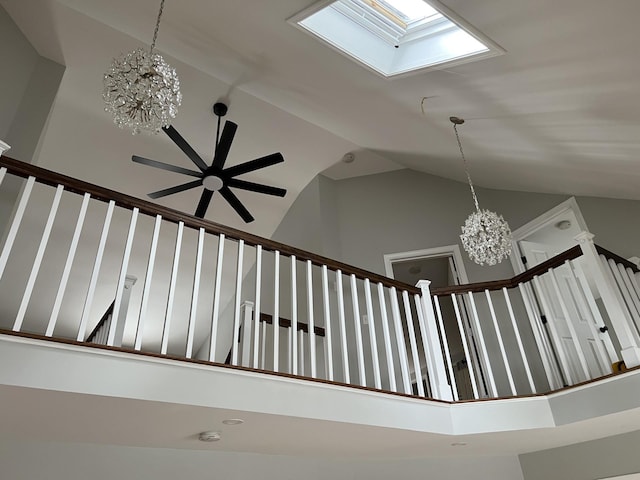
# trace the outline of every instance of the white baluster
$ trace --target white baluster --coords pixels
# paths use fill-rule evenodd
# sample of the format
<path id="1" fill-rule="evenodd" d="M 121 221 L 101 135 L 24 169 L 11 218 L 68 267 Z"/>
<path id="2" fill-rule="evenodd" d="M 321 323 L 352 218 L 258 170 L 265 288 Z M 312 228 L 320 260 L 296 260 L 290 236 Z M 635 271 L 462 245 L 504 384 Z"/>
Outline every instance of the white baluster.
<path id="1" fill-rule="evenodd" d="M 558 300 L 560 306 L 567 324 L 579 361 L 583 374 L 587 380 L 591 378 L 584 353 L 581 345 L 565 300 L 560 290 L 558 280 L 553 268 L 548 270 L 553 287 L 557 294 Z"/>
<path id="2" fill-rule="evenodd" d="M 184 226 L 184 222 L 179 222 L 177 231 L 175 247 L 174 248 L 174 256 L 172 266 L 167 304 L 161 346 L 161 354 L 166 355 L 168 347 L 168 341 L 173 313 L 176 285 L 181 249 Z"/>
<path id="3" fill-rule="evenodd" d="M 627 288 L 632 299 L 632 301 L 637 311 L 640 312 L 640 296 L 636 287 L 633 283 L 633 281 L 635 278 L 633 270 L 630 268 L 625 268 L 625 266 L 621 264 L 617 264 L 619 271 L 624 283 Z M 636 325 L 640 325 L 637 322 Z"/>
<path id="4" fill-rule="evenodd" d="M 340 329 L 343 370 L 344 381 L 346 384 L 350 384 L 350 374 L 347 343 L 346 324 L 345 315 L 344 294 L 343 289 L 342 274 L 341 270 L 336 270 L 336 282 L 338 306 L 339 325 Z"/>
<path id="5" fill-rule="evenodd" d="M 7 168 L 5 167 L 0 167 L 0 185 L 1 185 L 7 171 Z M 0 150 L 0 157 L 2 153 Z"/>
<path id="6" fill-rule="evenodd" d="M 507 355 L 506 353 L 502 336 L 497 319 L 494 307 L 490 293 L 488 289 L 485 289 L 485 293 L 490 312 L 490 314 L 497 337 L 499 348 L 503 362 L 505 367 L 511 392 L 513 396 L 517 395 L 514 381 Z"/>
<path id="7" fill-rule="evenodd" d="M 81 342 L 85 340 L 86 329 L 91 310 L 99 273 L 103 256 L 110 225 L 115 205 L 115 201 L 113 200 L 109 202 L 96 256 L 83 311 L 77 337 L 77 341 Z"/>
<path id="8" fill-rule="evenodd" d="M 593 313 L 588 306 L 585 296 L 585 292 L 579 287 L 576 273 L 573 267 L 573 262 L 565 261 L 565 266 L 571 274 L 568 279 L 571 285 L 571 289 L 576 292 L 575 297 L 578 304 L 576 307 L 581 310 L 594 340 L 596 347 L 596 357 L 600 366 L 600 374 L 605 374 L 609 373 L 610 369 L 606 353 L 603 346 L 603 342 L 599 341 L 599 332 L 597 331 L 594 318 Z"/>
<path id="9" fill-rule="evenodd" d="M 197 318 L 197 309 L 199 293 L 201 273 L 203 252 L 205 229 L 200 227 L 198 238 L 196 259 L 192 295 L 187 337 L 186 354 L 186 358 L 191 358 L 193 351 L 193 347 L 195 332 L 195 325 Z"/>
<path id="10" fill-rule="evenodd" d="M 550 306 L 538 277 L 534 275 L 533 281 L 539 293 L 539 297 L 542 305 L 542 309 L 545 314 L 552 336 L 560 362 L 563 373 L 568 384 L 571 385 L 574 383 L 569 369 L 569 364 L 567 356 L 564 350 L 564 346 L 558 333 L 555 324 L 551 319 L 553 318 Z"/>
<path id="11" fill-rule="evenodd" d="M 64 267 L 63 272 L 49 320 L 45 335 L 48 337 L 52 336 L 56 325 L 59 313 L 74 259 L 86 214 L 91 194 L 85 193 L 83 199 L 71 242 Z"/>
<path id="12" fill-rule="evenodd" d="M 632 326 L 632 319 L 628 311 L 624 306 L 624 301 L 613 280 L 610 273 L 606 271 L 601 263 L 593 240 L 594 236 L 587 232 L 583 232 L 574 238 L 579 242 L 591 274 L 594 279 L 620 344 L 622 356 L 627 368 L 640 365 L 640 350 L 637 333 Z"/>
<path id="13" fill-rule="evenodd" d="M 409 374 L 407 352 L 401 318 L 396 288 L 391 286 L 389 293 L 394 323 L 396 342 L 400 362 L 402 382 L 403 380 L 404 393 L 411 394 L 412 392 L 411 384 Z"/>
<path id="14" fill-rule="evenodd" d="M 138 322 L 137 334 L 135 338 L 134 350 L 140 350 L 145 326 L 148 302 L 155 262 L 158 240 L 162 219 L 161 215 L 156 215 L 154 228 L 151 246 L 149 254 L 147 269 L 145 277 L 145 282 L 143 290 L 141 306 Z"/>
<path id="15" fill-rule="evenodd" d="M 218 246 L 216 267 L 214 291 L 213 305 L 212 308 L 212 319 L 210 335 L 209 356 L 209 362 L 215 362 L 215 358 L 217 346 L 217 339 L 220 305 L 220 294 L 222 287 L 222 275 L 224 259 L 224 252 L 225 240 L 226 238 L 224 234 L 220 234 L 218 240 Z"/>
<path id="16" fill-rule="evenodd" d="M 536 393 L 536 387 L 532 376 L 530 367 L 524 348 L 522 341 L 520 332 L 517 324 L 512 305 L 511 300 L 506 287 L 503 287 L 502 291 L 505 299 L 511 323 L 516 337 L 516 341 L 525 370 L 530 387 L 532 393 Z"/>
<path id="17" fill-rule="evenodd" d="M 305 376 L 305 358 L 304 343 L 305 345 L 304 338 L 304 333 L 301 329 L 297 332 L 299 347 L 299 375 Z M 292 335 L 296 335 L 295 333 Z"/>
<path id="18" fill-rule="evenodd" d="M 421 280 L 417 283 L 417 287 L 421 289 L 421 306 L 423 311 L 426 334 L 426 340 L 429 346 L 429 354 L 431 357 L 431 370 L 429 375 L 432 395 L 436 398 L 449 401 L 453 399 L 450 385 L 447 380 L 445 362 L 442 353 L 440 340 L 441 340 L 436 323 L 435 314 L 431 300 L 430 285 L 431 282 L 427 280 Z"/>
<path id="19" fill-rule="evenodd" d="M 467 368 L 470 378 L 474 396 L 475 399 L 480 398 L 475 372 L 474 363 L 472 360 L 472 356 L 468 345 L 469 341 L 466 331 L 463 325 L 463 321 L 461 316 L 459 307 L 457 301 L 456 295 L 452 293 L 451 296 L 452 301 L 462 342 L 465 357 L 467 364 Z"/>
<path id="20" fill-rule="evenodd" d="M 297 261 L 295 255 L 291 255 L 291 260 L 291 329 L 288 333 L 290 344 L 291 357 L 290 361 L 289 368 L 293 375 L 298 375 L 298 357 L 299 353 L 298 348 L 298 341 L 297 330 L 298 328 L 297 315 Z"/>
<path id="21" fill-rule="evenodd" d="M 334 381 L 333 364 L 332 333 L 331 332 L 330 305 L 329 300 L 328 277 L 328 270 L 326 265 L 322 265 L 323 302 L 325 326 L 325 345 L 326 349 L 325 358 L 327 377 L 329 381 Z"/>
<path id="22" fill-rule="evenodd" d="M 253 302 L 246 301 L 241 305 L 242 319 L 242 323 L 241 360 L 240 365 L 248 368 L 251 364 L 251 350 L 252 320 L 254 316 L 253 313 L 254 306 Z"/>
<path id="23" fill-rule="evenodd" d="M 33 290 L 35 283 L 48 242 L 55 219 L 62 194 L 64 190 L 62 185 L 58 185 L 56 191 L 49 214 L 33 264 L 16 318 L 13 329 L 15 331 L 20 331 Z"/>
<path id="24" fill-rule="evenodd" d="M 265 371 L 266 355 L 266 342 L 267 332 L 266 321 L 264 322 L 261 321 L 262 326 L 261 329 L 261 349 L 260 353 L 261 357 L 260 362 L 260 368 Z"/>
<path id="25" fill-rule="evenodd" d="M 313 305 L 312 266 L 311 260 L 307 260 L 307 303 L 308 325 L 309 332 L 308 333 L 309 339 L 310 365 L 312 378 L 317 378 L 316 353 L 316 344 L 314 316 Z"/>
<path id="26" fill-rule="evenodd" d="M 372 360 L 374 376 L 374 382 L 375 388 L 380 389 L 382 388 L 381 383 L 381 377 L 377 345 L 377 341 L 375 327 L 375 321 L 374 317 L 370 283 L 369 279 L 365 279 L 364 282 L 365 297 L 369 329 L 369 334 L 372 356 Z"/>
<path id="27" fill-rule="evenodd" d="M 388 316 L 384 291 L 384 287 L 382 283 L 378 283 L 378 295 L 381 313 L 381 320 L 383 331 L 383 337 L 385 348 L 385 352 L 387 363 L 388 375 L 391 391 L 395 392 L 397 391 L 397 387 L 394 362 Z"/>
<path id="28" fill-rule="evenodd" d="M 442 336 L 443 344 L 445 352 L 445 358 L 451 384 L 453 397 L 455 401 L 459 400 L 455 376 L 453 369 L 448 341 L 442 315 L 438 296 L 434 296 L 433 299 L 436 310 L 438 323 Z M 427 346 L 425 341 L 424 345 L 425 353 L 425 358 L 426 360 L 430 357 L 427 354 Z M 421 326 L 421 336 L 425 335 Z M 427 361 L 428 369 L 429 367 L 429 362 Z"/>
<path id="29" fill-rule="evenodd" d="M 554 389 L 564 386 L 558 373 L 551 362 L 551 356 L 550 347 L 546 340 L 547 336 L 542 326 L 542 321 L 530 301 L 532 293 L 531 285 L 526 285 L 522 282 L 518 286 L 536 343 L 547 379 L 550 389 Z"/>
<path id="30" fill-rule="evenodd" d="M 478 339 L 480 346 L 480 350 L 484 363 L 483 367 L 488 378 L 489 384 L 491 390 L 490 394 L 494 397 L 498 397 L 498 393 L 493 372 L 490 361 L 486 345 L 480 323 L 479 317 L 476 306 L 474 297 L 472 292 L 468 292 L 467 297 L 471 306 L 472 313 L 472 317 L 475 327 L 476 338 Z"/>
<path id="31" fill-rule="evenodd" d="M 256 255 L 256 269 L 255 292 L 255 304 L 253 328 L 253 368 L 257 370 L 259 361 L 259 332 L 261 309 L 261 286 L 262 264 L 262 246 L 257 244 Z"/>
<path id="32" fill-rule="evenodd" d="M 238 349 L 240 324 L 241 306 L 241 295 L 243 272 L 244 244 L 244 240 L 240 239 L 238 243 L 237 263 L 236 274 L 235 298 L 234 309 L 234 318 L 232 340 L 232 354 L 231 365 L 238 365 Z"/>
<path id="33" fill-rule="evenodd" d="M 419 294 L 414 294 L 414 303 L 416 308 L 419 328 L 421 336 L 425 357 L 425 361 L 428 377 L 430 379 L 431 373 L 434 369 L 431 356 L 429 350 L 430 347 L 426 337 L 427 333 L 426 323 L 422 305 L 422 300 Z M 429 381 L 426 386 L 426 390 L 425 395 L 432 399 L 435 396 Z"/>
<path id="34" fill-rule="evenodd" d="M 610 365 L 619 361 L 620 359 L 609 334 L 605 331 L 599 330 L 601 328 L 605 328 L 605 323 L 588 281 L 579 263 L 573 263 L 574 267 L 584 295 L 589 306 L 589 309 L 593 317 L 593 321 L 596 327 L 599 331 L 594 338 L 602 341 L 606 350 L 609 361 L 606 365 L 606 371 L 610 371 Z"/>
<path id="35" fill-rule="evenodd" d="M 361 321 L 358 298 L 356 278 L 354 274 L 350 274 L 351 288 L 351 292 L 353 315 L 356 338 L 356 348 L 360 385 L 362 386 L 366 386 L 366 376 L 364 362 L 363 342 L 361 328 Z"/>
<path id="36" fill-rule="evenodd" d="M 280 280 L 279 282 L 280 270 L 280 252 L 276 249 L 274 257 L 274 301 L 273 324 L 272 322 L 273 330 L 273 372 L 279 372 L 279 337 L 280 333 L 279 324 L 279 288 Z"/>
<path id="37" fill-rule="evenodd" d="M 412 358 L 418 393 L 418 395 L 424 397 L 425 395 L 422 378 L 422 371 L 419 360 L 416 338 L 408 292 L 405 289 L 402 294 L 409 339 Z"/>
<path id="38" fill-rule="evenodd" d="M 622 294 L 622 295 L 631 314 L 637 329 L 640 324 L 640 308 L 634 299 L 632 293 L 632 287 L 629 283 L 627 278 L 625 282 L 624 269 L 623 265 L 618 265 L 614 260 L 608 259 L 607 263 L 617 282 L 619 290 Z"/>
<path id="39" fill-rule="evenodd" d="M 28 179 L 22 192 L 19 203 L 10 228 L 1 254 L 0 255 L 0 279 L 2 278 L 11 250 L 24 214 L 35 181 L 35 177 L 31 176 Z"/>

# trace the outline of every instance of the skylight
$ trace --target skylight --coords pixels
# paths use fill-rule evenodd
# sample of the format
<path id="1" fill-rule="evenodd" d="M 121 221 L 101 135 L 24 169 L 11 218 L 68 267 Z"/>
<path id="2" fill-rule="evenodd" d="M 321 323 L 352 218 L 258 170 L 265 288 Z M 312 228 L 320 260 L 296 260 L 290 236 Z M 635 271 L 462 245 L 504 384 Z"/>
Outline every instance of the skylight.
<path id="1" fill-rule="evenodd" d="M 501 49 L 435 0 L 373 0 L 323 0 L 288 20 L 290 22 L 363 65 L 387 77 L 444 64 L 459 63 L 504 53 Z"/>

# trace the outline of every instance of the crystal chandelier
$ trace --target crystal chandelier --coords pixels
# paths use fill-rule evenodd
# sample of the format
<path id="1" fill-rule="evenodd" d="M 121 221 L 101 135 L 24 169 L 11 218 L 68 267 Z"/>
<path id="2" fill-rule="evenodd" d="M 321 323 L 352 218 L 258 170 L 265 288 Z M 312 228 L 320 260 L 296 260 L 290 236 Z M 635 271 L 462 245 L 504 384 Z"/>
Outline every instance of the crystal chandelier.
<path id="1" fill-rule="evenodd" d="M 480 209 L 458 132 L 457 126 L 464 124 L 464 119 L 456 117 L 450 117 L 464 165 L 467 178 L 476 209 L 467 219 L 462 227 L 462 233 L 460 237 L 464 248 L 474 262 L 481 265 L 495 265 L 510 255 L 512 243 L 511 231 L 509 226 L 502 216 L 492 211 Z"/>
<path id="2" fill-rule="evenodd" d="M 105 110 L 113 115 L 114 122 L 119 128 L 129 127 L 134 135 L 141 132 L 157 133 L 162 127 L 168 126 L 176 115 L 182 99 L 178 77 L 175 70 L 165 62 L 162 56 L 154 51 L 165 0 L 161 1 L 150 50 L 138 48 L 114 60 L 104 76 L 103 98 L 105 102 Z"/>

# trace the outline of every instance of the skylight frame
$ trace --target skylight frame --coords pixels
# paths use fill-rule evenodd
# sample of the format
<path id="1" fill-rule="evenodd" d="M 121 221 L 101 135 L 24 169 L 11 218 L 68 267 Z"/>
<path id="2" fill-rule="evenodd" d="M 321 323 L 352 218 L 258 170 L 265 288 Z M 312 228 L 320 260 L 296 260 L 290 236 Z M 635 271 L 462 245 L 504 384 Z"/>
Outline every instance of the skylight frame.
<path id="1" fill-rule="evenodd" d="M 325 35 L 302 24 L 318 13 L 335 3 L 342 2 L 342 0 L 320 0 L 286 20 L 288 23 L 328 46 L 335 51 L 382 77 L 387 78 L 397 78 L 434 69 L 440 69 L 480 60 L 504 54 L 505 50 L 495 42 L 437 0 L 423 0 L 443 16 L 431 25 L 428 18 L 418 21 L 404 37 L 394 36 L 389 32 L 380 34 L 383 29 L 378 27 L 376 32 L 362 25 L 357 25 L 360 29 L 378 37 L 382 41 L 396 49 L 405 42 L 409 43 L 421 38 L 442 33 L 446 34 L 449 28 L 454 33 L 466 34 L 469 41 L 480 43 L 487 50 L 481 51 L 475 51 L 469 54 L 462 54 L 450 59 L 441 59 L 437 58 L 432 62 L 428 61 L 415 66 L 411 65 L 393 70 L 362 58 L 357 53 L 336 43 L 329 35 Z M 366 0 L 345 0 L 354 3 L 363 2 Z M 393 22 L 388 19 L 387 27 Z M 395 33 L 402 27 L 397 26 Z"/>

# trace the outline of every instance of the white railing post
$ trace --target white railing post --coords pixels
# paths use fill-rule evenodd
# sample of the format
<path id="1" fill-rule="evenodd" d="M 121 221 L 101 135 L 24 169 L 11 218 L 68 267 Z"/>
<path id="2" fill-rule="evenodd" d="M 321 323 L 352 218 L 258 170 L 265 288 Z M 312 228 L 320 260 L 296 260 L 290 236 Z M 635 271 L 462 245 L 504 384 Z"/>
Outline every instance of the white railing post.
<path id="1" fill-rule="evenodd" d="M 591 274 L 595 282 L 621 347 L 621 355 L 627 367 L 634 367 L 640 365 L 640 350 L 633 327 L 632 319 L 629 312 L 610 272 L 607 272 L 601 262 L 593 239 L 594 235 L 588 232 L 582 232 L 575 237 L 579 243 L 586 261 L 588 270 Z"/>
<path id="2" fill-rule="evenodd" d="M 421 303 L 424 314 L 426 326 L 426 341 L 430 347 L 428 353 L 431 357 L 431 363 L 433 367 L 433 371 L 429 372 L 429 378 L 431 385 L 431 390 L 437 399 L 452 401 L 453 399 L 451 388 L 447 380 L 445 366 L 445 362 L 442 355 L 442 351 L 440 343 L 440 339 L 437 328 L 435 316 L 431 300 L 430 287 L 430 280 L 420 280 L 416 285 L 422 292 L 422 301 Z"/>

